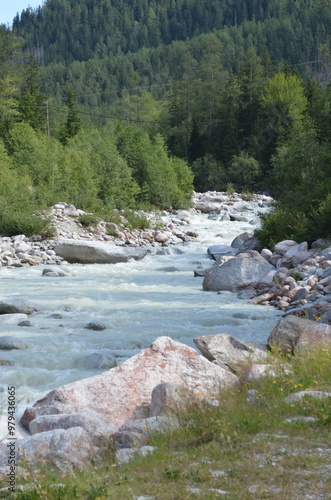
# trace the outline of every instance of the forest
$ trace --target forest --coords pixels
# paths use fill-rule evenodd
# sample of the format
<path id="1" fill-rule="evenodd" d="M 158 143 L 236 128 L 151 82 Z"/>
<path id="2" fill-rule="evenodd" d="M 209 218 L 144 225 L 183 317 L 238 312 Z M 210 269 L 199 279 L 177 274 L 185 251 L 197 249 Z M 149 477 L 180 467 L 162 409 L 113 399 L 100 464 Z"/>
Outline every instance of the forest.
<path id="1" fill-rule="evenodd" d="M 47 0 L 43 6 L 35 10 L 28 8 L 14 18 L 12 27 L 0 26 L 0 131 L 1 197 L 0 231 L 34 233 L 44 221 L 31 215 L 36 210 L 43 210 L 61 199 L 108 218 L 114 209 L 169 209 L 189 206 L 192 190 L 235 190 L 248 193 L 266 191 L 277 199 L 274 212 L 265 218 L 259 237 L 266 246 L 286 238 L 312 241 L 319 237 L 331 237 L 331 53 L 330 46 L 331 6 L 328 0 L 267 1 L 263 0 L 166 0 L 161 3 L 154 0 Z"/>

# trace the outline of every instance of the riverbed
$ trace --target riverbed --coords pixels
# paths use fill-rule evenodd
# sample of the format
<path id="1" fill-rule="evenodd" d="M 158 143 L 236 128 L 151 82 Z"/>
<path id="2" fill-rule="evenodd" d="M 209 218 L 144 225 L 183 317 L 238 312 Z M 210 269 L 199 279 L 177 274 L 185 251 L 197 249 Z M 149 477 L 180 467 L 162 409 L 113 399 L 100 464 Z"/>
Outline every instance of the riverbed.
<path id="1" fill-rule="evenodd" d="M 202 214 L 192 214 L 186 229 L 198 233 L 199 237 L 190 243 L 162 248 L 151 248 L 144 260 L 113 264 L 68 265 L 69 276 L 56 278 L 42 276 L 43 266 L 9 269 L 1 268 L 1 297 L 19 297 L 35 302 L 41 309 L 31 317 L 32 326 L 0 325 L 0 335 L 13 335 L 27 343 L 30 348 L 21 350 L 1 351 L 0 356 L 15 362 L 15 366 L 0 366 L 0 390 L 6 395 L 7 385 L 17 387 L 18 416 L 30 405 L 58 386 L 99 373 L 104 370 L 78 368 L 79 361 L 85 356 L 94 353 L 114 354 L 118 365 L 147 346 L 159 336 L 167 335 L 173 339 L 194 347 L 193 338 L 204 334 L 228 333 L 239 339 L 265 343 L 273 327 L 279 319 L 280 311 L 268 306 L 255 306 L 238 299 L 235 293 L 226 292 L 218 293 L 202 291 L 202 278 L 194 277 L 193 271 L 200 266 L 209 268 L 213 262 L 207 254 L 207 247 L 217 244 L 229 244 L 240 233 L 253 230 L 255 226 L 247 222 L 213 220 Z M 106 327 L 103 331 L 90 330 L 85 328 L 89 322 L 103 323 Z M 0 405 L 5 408 L 5 401 L 1 401 Z"/>

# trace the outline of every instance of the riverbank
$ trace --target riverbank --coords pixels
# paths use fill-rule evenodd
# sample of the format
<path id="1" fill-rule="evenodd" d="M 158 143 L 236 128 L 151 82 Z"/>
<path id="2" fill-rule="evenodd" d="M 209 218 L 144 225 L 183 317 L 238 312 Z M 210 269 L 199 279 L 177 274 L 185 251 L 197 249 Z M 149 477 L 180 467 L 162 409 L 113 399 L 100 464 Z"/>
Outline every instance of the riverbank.
<path id="1" fill-rule="evenodd" d="M 189 498 L 201 498 L 213 500 L 219 498 L 252 500 L 258 499 L 299 500 L 317 500 L 330 497 L 331 462 L 330 431 L 330 398 L 318 399 L 308 394 L 309 390 L 330 392 L 330 349 L 318 348 L 287 360 L 284 367 L 284 359 L 272 355 L 273 373 L 252 383 L 246 382 L 239 388 L 224 389 L 219 396 L 217 404 L 191 402 L 184 411 L 176 410 L 173 416 L 179 424 L 165 432 L 149 432 L 149 444 L 128 461 L 116 459 L 114 447 L 110 443 L 103 460 L 88 468 L 76 462 L 74 475 L 58 471 L 41 460 L 32 472 L 19 468 L 17 472 L 16 493 L 9 496 L 16 499 L 37 498 L 41 500 L 71 499 L 78 498 L 82 500 L 113 498 L 117 500 L 183 500 Z M 306 397 L 293 399 L 293 394 L 300 395 L 303 390 L 307 393 Z M 4 488 L 1 493 L 6 498 L 10 493 Z M 238 374 L 246 372 L 242 364 Z"/>

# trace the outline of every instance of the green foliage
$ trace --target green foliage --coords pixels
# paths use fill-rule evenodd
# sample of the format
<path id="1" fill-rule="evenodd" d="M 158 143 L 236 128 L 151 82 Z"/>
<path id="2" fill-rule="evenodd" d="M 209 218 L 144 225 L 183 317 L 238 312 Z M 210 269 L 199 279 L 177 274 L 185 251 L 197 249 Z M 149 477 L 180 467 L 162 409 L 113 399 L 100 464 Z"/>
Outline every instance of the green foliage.
<path id="1" fill-rule="evenodd" d="M 21 94 L 19 100 L 19 111 L 23 121 L 27 122 L 35 130 L 44 128 L 44 131 L 46 126 L 45 103 L 45 97 L 41 91 L 41 78 L 40 69 L 33 55 L 31 54 L 24 68 L 23 83 L 21 89 Z"/>
<path id="2" fill-rule="evenodd" d="M 115 228 L 108 225 L 106 227 L 106 231 L 107 235 L 117 238 L 119 235 L 118 231 Z"/>
<path id="3" fill-rule="evenodd" d="M 17 69 L 17 64 L 21 55 L 21 46 L 17 38 L 2 24 L 0 27 L 0 135 L 3 135 L 7 125 L 19 117 L 18 106 L 17 96 L 21 78 Z"/>
<path id="4" fill-rule="evenodd" d="M 235 191 L 234 187 L 232 183 L 228 183 L 226 187 L 226 189 L 227 195 L 231 196 Z"/>
<path id="5" fill-rule="evenodd" d="M 59 137 L 61 143 L 65 145 L 68 143 L 69 139 L 73 138 L 79 131 L 81 127 L 81 122 L 78 114 L 76 102 L 76 94 L 72 86 L 70 84 L 66 93 L 67 104 L 68 108 L 68 112 L 67 119 L 64 125 L 60 128 L 60 132 Z"/>
<path id="6" fill-rule="evenodd" d="M 302 212 L 299 207 L 294 208 L 291 206 L 279 204 L 281 205 L 276 205 L 276 209 L 272 212 L 262 217 L 262 229 L 254 231 L 256 236 L 264 247 L 269 248 L 273 248 L 276 243 L 285 239 L 292 239 L 298 241 L 304 241 L 307 239 L 308 221 L 307 217 Z"/>
<path id="7" fill-rule="evenodd" d="M 167 208 L 187 205 L 192 191 L 192 177 L 188 168 L 185 163 L 178 160 L 174 160 L 169 157 L 162 137 L 158 134 L 151 140 L 146 132 L 134 127 L 124 127 L 122 126 L 117 128 L 117 146 L 121 156 L 125 159 L 133 174 L 133 176 L 141 190 L 137 197 L 137 201 L 145 203 L 161 208 Z"/>
<path id="8" fill-rule="evenodd" d="M 228 169 L 228 173 L 232 182 L 236 187 L 237 192 L 247 191 L 246 190 L 250 191 L 254 190 L 257 186 L 257 181 L 260 173 L 260 169 L 259 164 L 254 158 L 250 156 L 246 153 L 240 153 L 240 155 L 233 157 Z"/>
<path id="9" fill-rule="evenodd" d="M 87 214 L 80 215 L 78 219 L 81 224 L 85 227 L 94 226 L 98 225 L 100 219 L 92 214 L 85 213 Z"/>
<path id="10" fill-rule="evenodd" d="M 137 229 L 147 229 L 151 226 L 148 220 L 144 214 L 130 210 L 126 209 L 121 211 L 121 214 L 124 218 L 126 222 L 127 226 L 130 230 Z"/>
<path id="11" fill-rule="evenodd" d="M 48 219 L 34 215 L 34 211 L 38 208 L 35 199 L 35 192 L 30 183 L 30 179 L 27 175 L 16 173 L 13 169 L 13 164 L 11 159 L 6 152 L 2 142 L 0 142 L 0 202 L 1 206 L 0 217 L 0 234 L 5 235 L 25 234 L 28 236 L 35 234 L 41 234 L 50 236 L 51 232 Z"/>
<path id="12" fill-rule="evenodd" d="M 227 179 L 227 175 L 226 171 L 222 162 L 218 161 L 210 154 L 207 154 L 200 158 L 199 158 L 192 163 L 192 170 L 195 176 L 194 181 L 195 189 L 200 192 L 204 192 L 206 191 L 215 189 L 216 190 L 223 191 L 226 189 Z"/>
<path id="13" fill-rule="evenodd" d="M 49 225 L 51 220 L 35 216 L 34 214 L 25 211 L 28 207 L 17 206 L 10 204 L 4 205 L 0 214 L 0 234 L 2 235 L 11 236 L 23 234 L 27 236 L 37 235 L 41 235 L 44 237 L 52 237 L 52 231 Z"/>

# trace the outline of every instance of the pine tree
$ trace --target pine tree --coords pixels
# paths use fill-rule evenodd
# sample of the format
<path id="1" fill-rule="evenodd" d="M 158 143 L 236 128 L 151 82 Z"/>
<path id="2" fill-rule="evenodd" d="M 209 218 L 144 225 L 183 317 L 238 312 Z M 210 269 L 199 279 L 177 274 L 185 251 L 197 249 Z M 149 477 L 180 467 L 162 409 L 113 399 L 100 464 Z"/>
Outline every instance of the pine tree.
<path id="1" fill-rule="evenodd" d="M 40 72 L 39 67 L 33 55 L 31 54 L 25 68 L 23 80 L 23 84 L 19 101 L 19 111 L 21 116 L 24 121 L 30 124 L 30 126 L 36 130 L 43 128 L 45 121 L 45 113 L 44 108 L 45 96 L 42 94 L 40 86 Z"/>
<path id="2" fill-rule="evenodd" d="M 76 94 L 71 84 L 69 86 L 66 93 L 67 104 L 68 108 L 68 113 L 66 123 L 61 127 L 60 132 L 60 141 L 65 145 L 68 143 L 69 139 L 73 137 L 78 133 L 81 128 L 81 121 L 78 114 L 76 102 Z"/>

